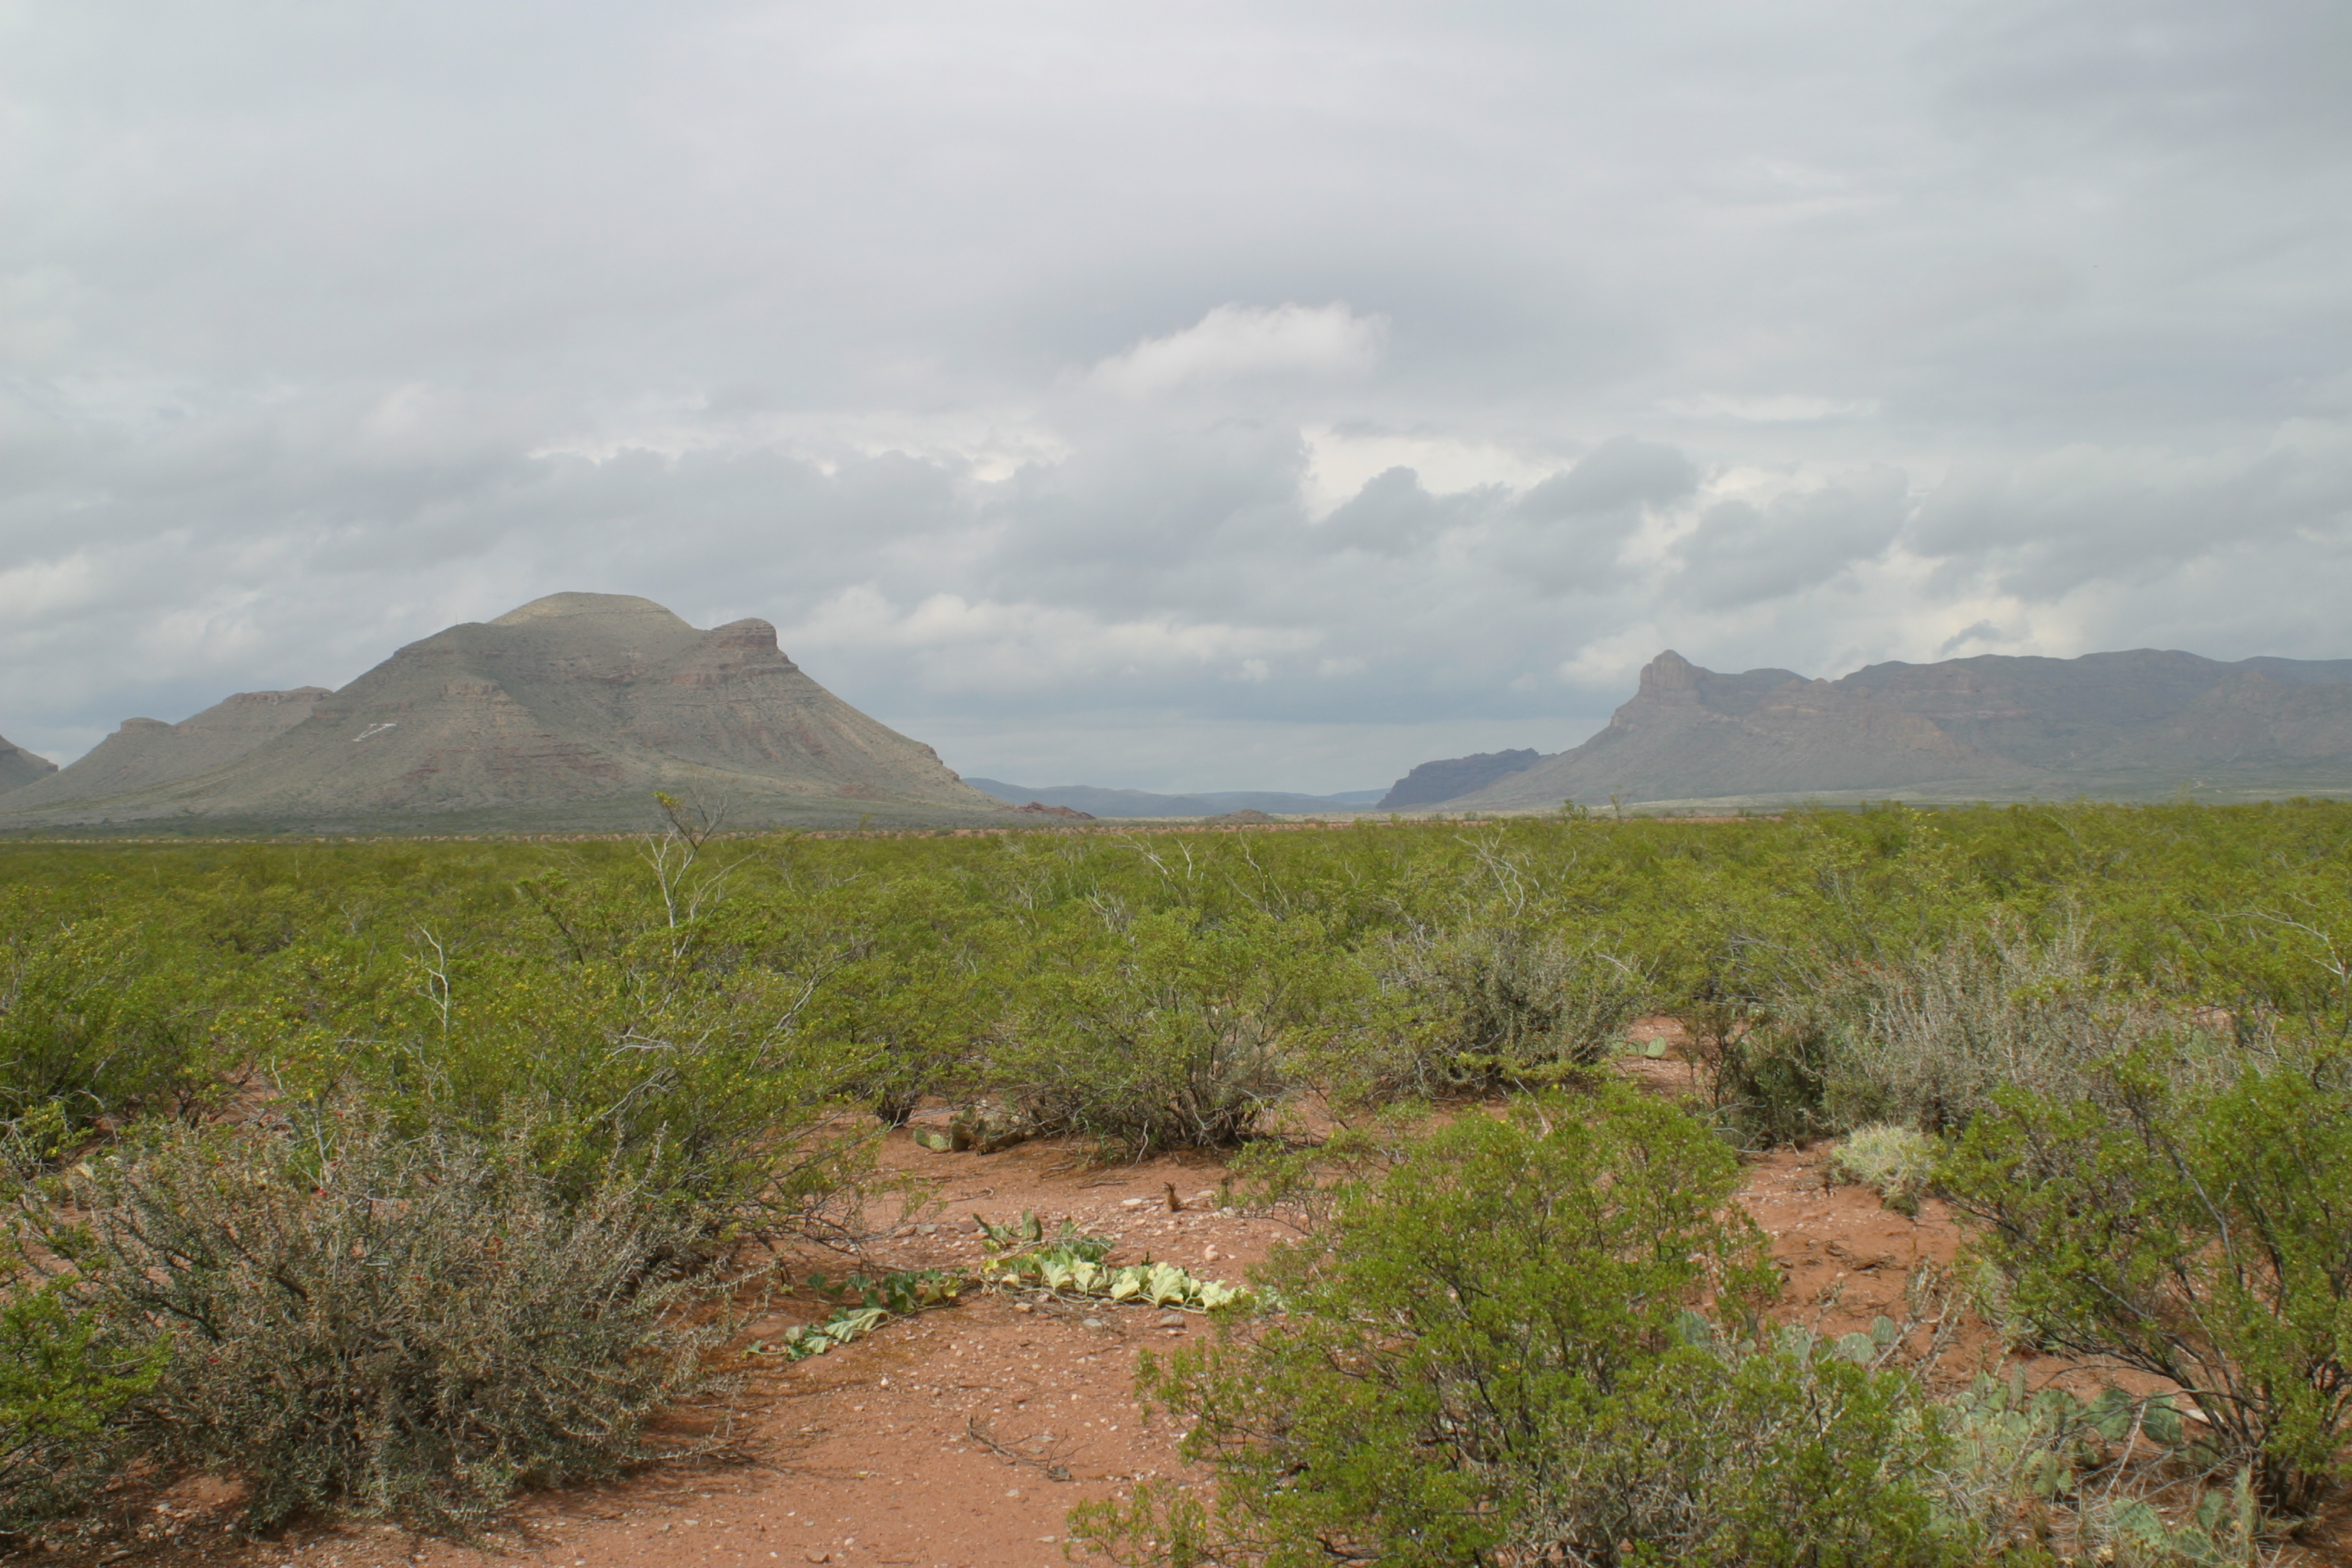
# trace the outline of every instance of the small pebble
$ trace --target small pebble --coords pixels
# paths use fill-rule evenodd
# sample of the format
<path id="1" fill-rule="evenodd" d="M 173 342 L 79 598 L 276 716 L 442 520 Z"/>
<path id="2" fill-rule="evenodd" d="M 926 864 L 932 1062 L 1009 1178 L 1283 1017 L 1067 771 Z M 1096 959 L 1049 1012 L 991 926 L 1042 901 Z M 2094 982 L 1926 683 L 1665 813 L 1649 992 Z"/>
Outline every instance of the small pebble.
<path id="1" fill-rule="evenodd" d="M 1088 1329 L 1099 1330 L 1108 1326 L 1104 1320 L 1095 1317 L 1087 1317 L 1082 1320 L 1082 1326 Z"/>

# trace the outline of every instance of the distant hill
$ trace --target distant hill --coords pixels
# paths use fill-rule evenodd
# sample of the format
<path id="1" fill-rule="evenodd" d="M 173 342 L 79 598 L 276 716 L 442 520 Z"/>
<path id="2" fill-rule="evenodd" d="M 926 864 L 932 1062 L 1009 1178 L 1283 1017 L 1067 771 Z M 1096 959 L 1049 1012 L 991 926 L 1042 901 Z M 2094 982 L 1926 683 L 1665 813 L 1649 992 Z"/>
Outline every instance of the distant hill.
<path id="1" fill-rule="evenodd" d="M 247 693 L 174 727 L 139 721 L 35 790 L 0 796 L 0 830 L 109 823 L 447 831 L 635 827 L 651 821 L 655 790 L 687 795 L 740 826 L 905 820 L 987 820 L 999 804 L 960 782 L 929 748 L 886 728 L 826 691 L 779 651 L 771 624 L 749 619 L 703 632 L 651 601 L 625 595 L 559 593 L 488 622 L 459 625 L 403 648 L 338 692 Z"/>
<path id="2" fill-rule="evenodd" d="M 1383 792 L 1372 790 L 1333 795 L 1314 795 L 1277 792 L 1223 792 L 1176 795 L 1081 785 L 1030 787 L 975 776 L 964 782 L 1001 801 L 1018 805 L 1033 802 L 1084 812 L 1097 817 L 1210 817 L 1248 809 L 1277 815 L 1310 815 L 1328 812 L 1362 810 L 1380 799 Z"/>
<path id="3" fill-rule="evenodd" d="M 1507 774 L 1526 769 L 1540 760 L 1540 754 L 1529 748 L 1421 763 L 1389 789 L 1377 804 L 1384 809 L 1398 809 L 1440 803 L 1482 789 Z"/>
<path id="4" fill-rule="evenodd" d="M 1608 802 L 1732 802 L 1896 795 L 1948 799 L 2164 798 L 2185 788 L 2226 797 L 2352 793 L 2352 660 L 2304 661 L 2258 657 L 2228 664 L 2181 652 L 2141 649 L 2063 659 L 1991 655 L 1922 666 L 1898 662 L 1871 666 L 1832 682 L 1774 668 L 1720 675 L 1665 651 L 1642 670 L 1636 693 L 1599 733 L 1571 751 L 1539 758 L 1441 802 L 1450 809 L 1521 809 Z"/>
<path id="5" fill-rule="evenodd" d="M 239 693 L 176 725 L 147 718 L 131 718 L 84 757 L 8 799 L 6 810 L 22 811 L 121 794 L 194 776 L 231 763 L 310 717 L 318 701 L 331 695 L 326 688 L 310 687 L 289 690 Z"/>
<path id="6" fill-rule="evenodd" d="M 10 794 L 33 784 L 58 772 L 57 765 L 44 757 L 22 750 L 0 736 L 0 795 Z"/>

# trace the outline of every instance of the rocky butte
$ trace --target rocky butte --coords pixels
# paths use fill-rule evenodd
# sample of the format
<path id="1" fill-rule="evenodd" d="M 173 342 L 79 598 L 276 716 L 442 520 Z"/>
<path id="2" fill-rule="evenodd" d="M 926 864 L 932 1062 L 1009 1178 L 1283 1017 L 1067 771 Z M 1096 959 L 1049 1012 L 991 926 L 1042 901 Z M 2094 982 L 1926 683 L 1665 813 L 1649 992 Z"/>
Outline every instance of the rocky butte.
<path id="1" fill-rule="evenodd" d="M 462 623 L 404 647 L 341 689 L 240 694 L 177 726 L 135 719 L 72 766 L 0 797 L 0 831 L 94 825 L 176 826 L 187 829 L 475 831 L 633 829 L 652 821 L 656 790 L 685 797 L 735 827 L 991 819 L 1003 805 L 962 784 L 929 747 L 887 728 L 828 692 L 780 651 L 772 625 L 751 618 L 701 631 L 649 599 L 568 592 L 536 600 L 488 623 Z"/>
<path id="2" fill-rule="evenodd" d="M 1423 764 L 1398 784 L 1415 805 L 1506 810 L 1557 808 L 1563 801 L 1727 805 L 1897 797 L 1925 800 L 2161 799 L 2189 791 L 2201 799 L 2352 795 L 2352 662 L 2258 658 L 2226 663 L 2183 652 L 2141 649 L 2064 659 L 1990 655 L 1925 665 L 1886 662 L 1828 681 L 1773 668 L 1721 675 L 1666 650 L 1641 670 L 1637 690 L 1601 731 L 1578 747 L 1495 773 L 1493 763 L 1520 752 Z M 1458 778 L 1473 783 L 1433 802 L 1427 784 Z"/>

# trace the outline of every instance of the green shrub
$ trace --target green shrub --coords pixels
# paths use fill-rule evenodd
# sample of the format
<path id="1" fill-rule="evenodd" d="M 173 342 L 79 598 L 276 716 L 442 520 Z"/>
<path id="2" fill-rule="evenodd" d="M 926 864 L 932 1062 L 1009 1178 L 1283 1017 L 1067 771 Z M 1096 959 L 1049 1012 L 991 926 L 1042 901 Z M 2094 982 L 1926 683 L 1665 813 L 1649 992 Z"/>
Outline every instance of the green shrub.
<path id="1" fill-rule="evenodd" d="M 412 1136 L 438 1126 L 496 1141 L 510 1126 L 528 1124 L 533 1152 L 566 1202 L 577 1200 L 606 1181 L 615 1158 L 635 1169 L 660 1201 L 693 1207 L 714 1226 L 754 1210 L 788 1217 L 826 1199 L 859 1171 L 870 1126 L 844 1122 L 844 1105 L 881 1050 L 808 1026 L 811 1006 L 843 960 L 835 950 L 742 952 L 765 934 L 728 929 L 738 911 L 723 910 L 689 931 L 638 931 L 605 950 L 557 959 L 485 945 L 463 947 L 419 935 L 366 993 L 303 1019 L 273 1043 L 271 1074 L 288 1092 L 316 1102 L 361 1094 Z"/>
<path id="2" fill-rule="evenodd" d="M 1742 1149 L 1759 1149 L 1792 1144 L 1830 1129 L 1823 1105 L 1824 1079 L 1832 1041 L 1803 1024 L 1759 1019 L 1751 1015 L 1738 1019 L 1717 1019 L 1715 1028 L 1694 1032 L 1695 1054 L 1706 1076 L 1716 1125 Z"/>
<path id="3" fill-rule="evenodd" d="M 1332 960 L 1311 921 L 1280 921 L 1251 910 L 1212 922 L 1189 910 L 1171 910 L 1106 927 L 1087 915 L 1051 929 L 989 1065 L 992 1086 L 1030 1123 L 1042 1131 L 1078 1132 L 1138 1154 L 1167 1147 L 1230 1145 L 1250 1134 L 1268 1112 L 1300 1087 L 1305 1064 L 1339 1028 L 1334 1016 L 1348 1005 L 1346 968 Z"/>
<path id="4" fill-rule="evenodd" d="M 1164 1487 L 1074 1511 L 1073 1535 L 1122 1563 L 1298 1565 L 1340 1562 L 1447 1565 L 1467 1563 L 1932 1563 L 1966 1562 L 1969 1537 L 1939 1533 L 1923 1482 L 1943 1443 L 1906 1377 L 1843 1358 L 1805 1332 L 1760 1330 L 1750 1310 L 1765 1291 L 1758 1231 L 1728 1205 L 1738 1178 L 1736 1158 L 1698 1122 L 1614 1085 L 1587 1103 L 1555 1098 L 1517 1105 L 1504 1118 L 1471 1112 L 1412 1148 L 1386 1174 L 1342 1188 L 1327 1230 L 1276 1256 L 1255 1283 L 1278 1310 L 1231 1324 L 1214 1345 L 1143 1367 L 1145 1392 L 1185 1426 L 1183 1456 L 1215 1468 L 1213 1499 Z M 1721 1333 L 1692 1309 L 1711 1301 L 1738 1325 Z"/>
<path id="5" fill-rule="evenodd" d="M 1906 1215 L 1914 1215 L 1932 1179 L 1941 1150 L 1936 1141 L 1904 1124 L 1874 1123 L 1855 1130 L 1844 1138 L 1831 1156 L 1832 1171 L 1843 1178 L 1874 1189 L 1892 1210 Z"/>
<path id="6" fill-rule="evenodd" d="M 127 1458 L 125 1436 L 115 1418 L 128 1402 L 152 1386 L 162 1372 L 163 1342 L 125 1347 L 103 1332 L 98 1314 L 76 1298 L 71 1276 L 43 1279 L 19 1258 L 6 1283 L 7 1297 L 0 1308 L 0 1534 L 20 1535 L 83 1507 L 100 1485 L 120 1474 Z"/>
<path id="7" fill-rule="evenodd" d="M 656 1454 L 641 1429 L 653 1412 L 709 1384 L 704 1363 L 722 1328 L 683 1326 L 678 1314 L 698 1288 L 679 1268 L 697 1233 L 619 1168 L 576 1204 L 566 1204 L 533 1157 L 528 1127 L 488 1143 L 442 1131 L 404 1140 L 383 1118 L 354 1108 L 283 1134 L 248 1129 L 163 1129 L 90 1163 L 47 1239 L 81 1271 L 64 1298 L 126 1347 L 168 1340 L 171 1352 L 157 1382 L 125 1407 L 131 1439 L 166 1474 L 186 1467 L 246 1478 L 249 1522 L 267 1526 L 305 1510 L 338 1504 L 442 1529 L 467 1530 L 520 1487 L 610 1474 Z"/>
<path id="8" fill-rule="evenodd" d="M 1639 970 L 1591 945 L 1513 921 L 1488 921 L 1435 936 L 1418 933 L 1387 940 L 1372 958 L 1389 1005 L 1383 1023 L 1356 1065 L 1357 1092 L 1370 1099 L 1402 1095 L 1433 1099 L 1545 1087 L 1604 1059 L 1638 1011 L 1646 988 Z"/>
<path id="9" fill-rule="evenodd" d="M 205 1103 L 222 1089 L 212 1042 L 189 994 L 202 981 L 175 973 L 157 956 L 158 938 L 132 922 L 95 918 L 43 930 L 30 921 L 0 937 L 0 1121 L 41 1115 L 68 1138 L 103 1118 L 121 1119 L 145 1111 L 183 1111 Z"/>
<path id="10" fill-rule="evenodd" d="M 2236 1085 L 2216 1095 L 2152 1048 L 2100 1073 L 2096 1096 L 2065 1099 L 2006 1090 L 1971 1126 L 1939 1177 L 1959 1208 L 1983 1223 L 1977 1246 L 2003 1279 L 2010 1310 L 2038 1341 L 2056 1349 L 2141 1370 L 2179 1384 L 2205 1415 L 2223 1462 L 2248 1466 L 2267 1505 L 2296 1513 L 2315 1507 L 2346 1474 L 2345 1445 L 2352 1434 L 2352 1087 L 2342 1058 L 2248 1069 Z"/>

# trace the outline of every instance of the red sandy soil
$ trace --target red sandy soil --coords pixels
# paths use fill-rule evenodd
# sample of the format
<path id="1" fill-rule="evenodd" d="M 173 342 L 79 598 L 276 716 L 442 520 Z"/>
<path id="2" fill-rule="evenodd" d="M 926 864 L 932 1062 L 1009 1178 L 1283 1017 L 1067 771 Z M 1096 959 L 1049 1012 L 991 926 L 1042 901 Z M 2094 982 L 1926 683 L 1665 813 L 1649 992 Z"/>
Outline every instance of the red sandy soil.
<path id="1" fill-rule="evenodd" d="M 1171 1424 L 1148 1418 L 1133 1394 L 1136 1355 L 1203 1334 L 1203 1319 L 1143 1308 L 1048 1303 L 982 1291 L 798 1364 L 756 1360 L 734 1413 L 732 1459 L 657 1467 L 621 1481 L 526 1498 L 489 1542 L 468 1547 L 364 1521 L 301 1523 L 266 1542 L 238 1537 L 229 1489 L 202 1483 L 178 1488 L 155 1511 L 172 1538 L 136 1553 L 156 1568 L 381 1568 L 407 1563 L 446 1568 L 575 1568 L 609 1564 L 910 1564 L 924 1568 L 994 1568 L 1064 1563 L 1065 1512 L 1076 1501 L 1113 1496 L 1134 1478 L 1179 1473 Z M 885 1164 L 941 1180 L 934 1209 L 866 1245 L 863 1267 L 890 1269 L 978 1261 L 975 1213 L 1002 1224 L 1032 1210 L 1051 1227 L 1066 1217 L 1085 1231 L 1118 1236 L 1120 1262 L 1148 1254 L 1233 1281 L 1287 1232 L 1271 1220 L 1165 1206 L 1170 1186 L 1190 1205 L 1217 1187 L 1222 1167 L 1193 1157 L 1104 1168 L 1073 1147 L 1036 1142 L 991 1155 L 927 1153 L 899 1131 L 889 1138 Z M 1902 1321 L 1906 1279 L 1916 1263 L 1950 1263 L 1958 1237 L 1949 1216 L 1931 1199 L 1913 1219 L 1887 1211 L 1869 1189 L 1830 1183 L 1826 1150 L 1780 1152 L 1750 1161 L 1741 1200 L 1769 1234 L 1786 1281 L 1781 1316 L 1832 1334 L 1864 1326 L 1880 1311 Z M 1675 1062 L 1643 1062 L 1633 1070 L 1660 1093 L 1683 1092 L 1690 1070 Z M 748 1341 L 823 1314 L 804 1296 L 746 1331 Z M 1989 1352 L 1980 1325 L 1945 1361 L 1955 1375 Z M 2062 1363 L 2028 1363 L 2036 1384 L 2068 1372 Z M 840 1258 L 810 1260 L 841 1274 Z"/>

